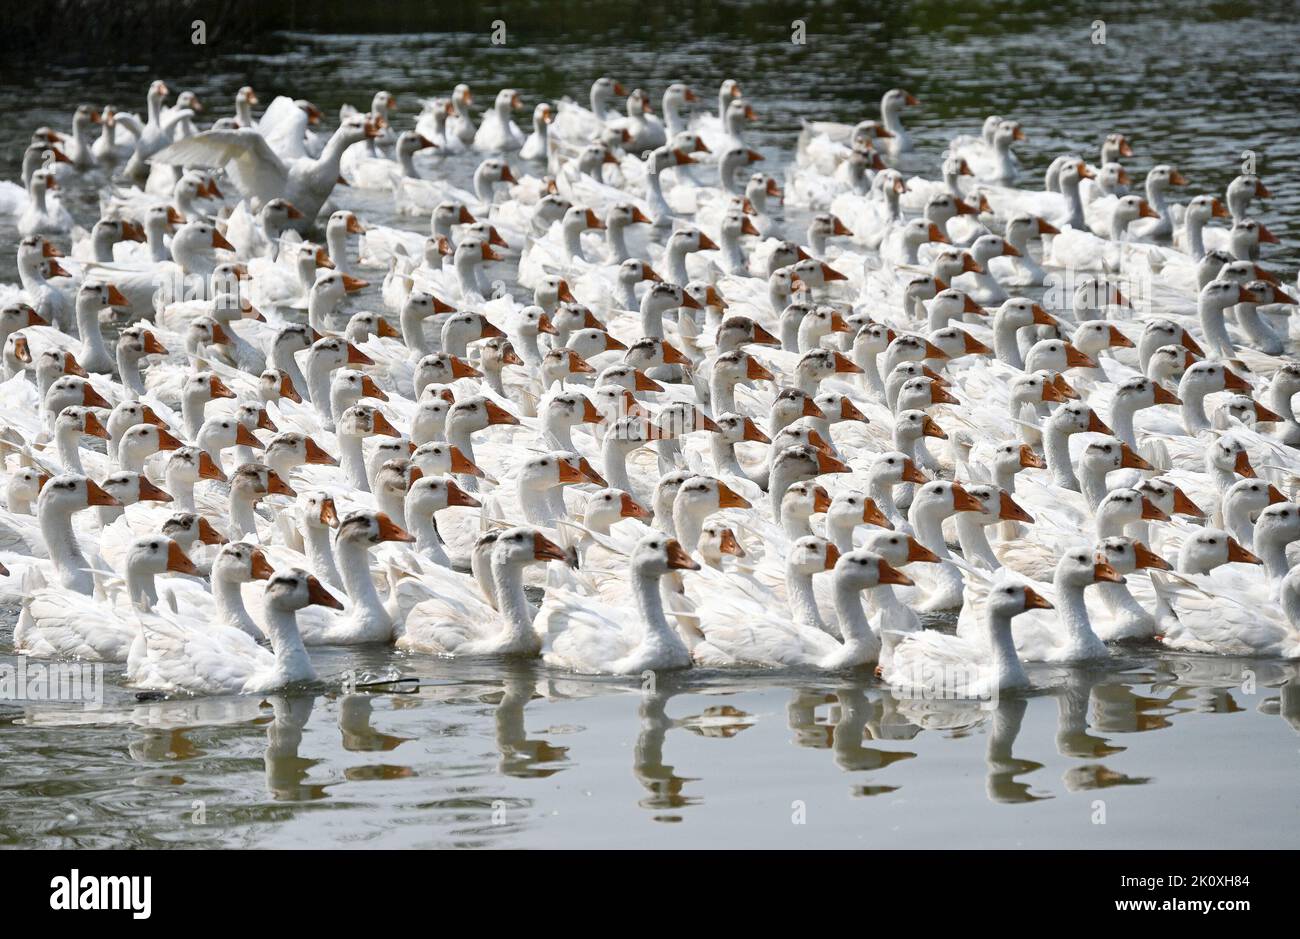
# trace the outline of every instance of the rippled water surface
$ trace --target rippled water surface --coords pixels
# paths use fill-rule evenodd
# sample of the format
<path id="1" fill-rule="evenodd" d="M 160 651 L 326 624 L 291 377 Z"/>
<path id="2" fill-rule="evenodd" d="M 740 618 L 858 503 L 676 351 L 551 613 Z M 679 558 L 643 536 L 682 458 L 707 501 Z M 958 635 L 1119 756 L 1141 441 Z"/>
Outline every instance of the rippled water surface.
<path id="1" fill-rule="evenodd" d="M 326 687 L 279 698 L 140 702 L 120 685 L 120 669 L 109 668 L 104 708 L 0 706 L 0 845 L 446 846 L 1293 846 L 1300 831 L 1300 685 L 1296 666 L 1132 651 L 1099 670 L 1030 669 L 1039 691 L 986 706 L 897 700 L 871 677 L 698 672 L 663 680 L 652 693 L 627 680 L 578 681 L 535 666 L 455 663 L 376 650 L 331 650 L 316 656 Z M 64 127 L 80 101 L 140 108 L 150 78 L 195 91 L 218 113 L 227 113 L 236 87 L 252 83 L 266 103 L 279 92 L 310 98 L 331 115 L 343 101 L 363 105 L 382 86 L 408 105 L 466 80 L 483 102 L 501 85 L 516 86 L 528 103 L 569 94 L 584 100 L 590 77 L 607 72 L 658 97 L 668 80 L 688 80 L 709 103 L 721 77 L 737 76 L 763 117 L 755 139 L 778 175 L 790 152 L 800 117 L 875 117 L 881 91 L 903 85 L 924 101 L 908 119 L 930 164 L 953 133 L 974 131 L 990 111 L 1020 119 L 1031 140 L 1017 150 L 1034 179 L 1054 154 L 1072 148 L 1092 157 L 1105 132 L 1126 131 L 1139 154 L 1127 164 L 1140 175 L 1154 162 L 1175 163 L 1198 191 L 1221 193 L 1245 149 L 1255 150 L 1273 198 L 1255 210 L 1284 243 L 1265 248 L 1265 263 L 1294 278 L 1300 200 L 1295 17 L 1263 5 L 1140 4 L 1128 13 L 1069 3 L 902 7 L 883 24 L 809 15 L 807 46 L 789 44 L 789 20 L 755 21 L 740 4 L 653 29 L 585 32 L 572 18 L 560 24 L 570 36 L 515 34 L 507 48 L 487 46 L 486 33 L 355 36 L 285 33 L 209 46 L 190 64 L 0 67 L 0 178 L 16 178 L 27 133 L 41 123 Z M 421 682 L 413 693 L 339 691 L 343 676 L 394 664 Z M 394 219 L 381 198 L 359 203 L 367 218 L 424 230 L 424 223 Z M 94 198 L 68 194 L 79 222 L 95 218 Z M 0 250 L 0 281 L 15 280 L 13 252 Z M 1106 44 L 1089 41 L 1097 17 L 1106 20 Z M 13 244 L 13 230 L 0 221 L 0 244 Z"/>

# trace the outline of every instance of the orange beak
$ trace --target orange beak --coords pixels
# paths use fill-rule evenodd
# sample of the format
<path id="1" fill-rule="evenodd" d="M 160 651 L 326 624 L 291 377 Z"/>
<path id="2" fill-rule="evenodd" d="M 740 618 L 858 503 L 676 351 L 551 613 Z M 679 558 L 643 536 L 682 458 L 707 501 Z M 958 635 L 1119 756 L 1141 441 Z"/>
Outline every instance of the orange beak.
<path id="1" fill-rule="evenodd" d="M 170 541 L 168 549 L 167 571 L 186 574 L 197 574 L 197 568 L 176 542 Z"/>
<path id="2" fill-rule="evenodd" d="M 1021 468 L 1046 468 L 1045 460 L 1041 457 L 1027 444 L 1020 445 L 1020 464 Z"/>

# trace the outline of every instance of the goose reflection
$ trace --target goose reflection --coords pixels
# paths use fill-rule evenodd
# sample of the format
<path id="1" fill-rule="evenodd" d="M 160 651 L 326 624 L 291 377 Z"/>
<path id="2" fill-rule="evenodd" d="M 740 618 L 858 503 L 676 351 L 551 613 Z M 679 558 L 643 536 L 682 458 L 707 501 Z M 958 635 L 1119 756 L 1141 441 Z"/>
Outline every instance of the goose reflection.
<path id="1" fill-rule="evenodd" d="M 303 731 L 313 711 L 315 699 L 312 695 L 281 696 L 277 694 L 266 699 L 272 710 L 271 719 L 267 726 L 267 743 L 264 757 L 266 789 L 274 801 L 311 801 L 323 799 L 327 794 L 328 784 L 307 782 L 308 772 L 322 761 L 298 756 L 303 737 Z"/>
<path id="2" fill-rule="evenodd" d="M 1016 778 L 1043 768 L 1043 763 L 1015 757 L 1013 751 L 1030 699 L 1019 695 L 1000 697 L 989 723 L 986 750 L 986 792 L 989 799 L 994 802 L 1011 804 L 1032 802 L 1052 798 L 1051 794 L 1037 795 L 1030 791 L 1030 784 Z"/>
<path id="3" fill-rule="evenodd" d="M 1055 691 L 1058 703 L 1057 748 L 1063 756 L 1092 761 L 1125 751 L 1126 747 L 1114 744 L 1107 738 L 1089 733 L 1090 729 L 1113 733 L 1136 733 L 1169 727 L 1170 699 L 1139 694 L 1135 689 L 1135 675 L 1119 676 L 1088 668 L 1074 668 L 1065 671 L 1065 680 Z M 1068 791 L 1074 792 L 1150 783 L 1152 777 L 1132 776 L 1118 772 L 1098 761 L 1069 767 L 1061 777 Z"/>
<path id="4" fill-rule="evenodd" d="M 666 712 L 667 703 L 682 691 L 671 680 L 661 677 L 655 683 L 641 691 L 638 707 L 640 727 L 634 751 L 633 774 L 648 793 L 637 804 L 653 811 L 673 810 L 700 803 L 700 798 L 686 795 L 684 791 L 686 784 L 698 780 L 677 775 L 674 766 L 664 763 L 664 746 L 669 729 L 685 729 L 704 737 L 730 739 L 754 723 L 750 714 L 728 705 L 712 705 L 701 712 L 678 719 L 670 718 Z M 680 815 L 664 815 L 656 818 L 663 821 L 680 821 Z"/>
<path id="5" fill-rule="evenodd" d="M 852 772 L 883 769 L 896 762 L 915 758 L 917 754 L 906 751 L 884 750 L 863 745 L 864 739 L 874 739 L 868 727 L 870 721 L 879 721 L 882 710 L 879 695 L 869 699 L 863 687 L 850 685 L 837 689 L 835 693 L 836 702 L 832 709 L 832 715 L 835 720 L 832 747 L 836 763 L 844 770 Z"/>
<path id="6" fill-rule="evenodd" d="M 363 693 L 343 694 L 338 700 L 338 725 L 341 733 L 343 749 L 352 752 L 390 752 L 411 738 L 395 736 L 378 731 L 371 726 L 374 700 L 379 696 Z M 414 770 L 407 766 L 382 763 L 348 767 L 343 774 L 349 781 L 399 779 L 415 776 Z M 385 697 L 396 698 L 401 696 L 390 695 Z"/>
<path id="7" fill-rule="evenodd" d="M 567 760 L 568 747 L 554 746 L 545 740 L 528 738 L 524 717 L 525 706 L 536 696 L 536 680 L 530 671 L 510 675 L 503 682 L 501 700 L 495 711 L 496 742 L 500 756 L 498 771 L 505 776 L 528 778 L 543 778 L 553 775 L 563 769 L 559 764 Z"/>

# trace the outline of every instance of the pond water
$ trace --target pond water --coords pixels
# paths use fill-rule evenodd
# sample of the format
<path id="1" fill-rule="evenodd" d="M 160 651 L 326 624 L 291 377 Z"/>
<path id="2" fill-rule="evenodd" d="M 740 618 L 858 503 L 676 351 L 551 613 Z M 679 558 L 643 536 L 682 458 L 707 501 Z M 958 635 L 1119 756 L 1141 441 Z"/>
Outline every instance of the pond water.
<path id="1" fill-rule="evenodd" d="M 986 705 L 899 700 L 870 676 L 703 672 L 662 678 L 653 690 L 628 680 L 579 680 L 532 665 L 453 662 L 368 649 L 323 651 L 316 660 L 327 687 L 271 698 L 138 701 L 107 668 L 103 708 L 0 705 L 0 844 L 33 846 L 515 846 L 562 847 L 871 846 L 1290 847 L 1300 832 L 1300 685 L 1296 666 L 1129 650 L 1102 669 L 1030 669 L 1037 691 Z M 874 117 L 883 90 L 905 86 L 924 102 L 907 116 L 931 173 L 946 141 L 992 112 L 1019 118 L 1030 139 L 1017 149 L 1033 179 L 1063 149 L 1092 155 L 1106 132 L 1126 131 L 1138 153 L 1128 165 L 1138 178 L 1156 161 L 1176 164 L 1197 192 L 1221 192 L 1249 148 L 1275 197 L 1255 210 L 1284 243 L 1265 250 L 1265 263 L 1292 279 L 1300 256 L 1297 227 L 1300 81 L 1286 53 L 1300 37 L 1294 18 L 1250 2 L 1205 9 L 1194 3 L 1140 4 L 1106 16 L 1106 4 L 991 4 L 952 11 L 933 5 L 904 6 L 882 23 L 831 12 L 808 17 L 808 44 L 791 45 L 789 20 L 732 3 L 724 16 L 697 9 L 652 29 L 565 18 L 549 31 L 516 33 L 506 47 L 490 47 L 486 32 L 350 35 L 297 32 L 232 37 L 165 64 L 124 61 L 23 69 L 0 63 L 0 178 L 16 179 L 27 134 L 39 123 L 65 127 L 79 101 L 141 108 L 149 79 L 196 91 L 215 114 L 228 113 L 235 88 L 251 83 L 265 103 L 282 91 L 311 99 L 331 116 L 344 101 L 363 106 L 380 86 L 396 94 L 409 120 L 418 99 L 468 81 L 481 102 L 507 84 L 531 104 L 567 94 L 584 101 L 591 77 L 604 72 L 659 95 L 668 80 L 686 80 L 710 103 L 721 78 L 738 77 L 763 117 L 754 137 L 776 175 L 790 157 L 800 118 Z M 420 682 L 410 690 L 340 691 L 345 676 L 395 667 Z M 425 221 L 396 218 L 384 199 L 344 194 L 369 220 L 427 231 Z M 95 219 L 95 197 L 68 193 L 79 222 Z M 0 251 L 0 281 L 16 280 L 12 250 Z M 14 244 L 12 223 L 0 219 L 0 244 Z M 1091 41 L 1098 17 L 1106 21 L 1106 43 Z M 0 652 L 9 649 L 9 625 L 0 628 Z"/>

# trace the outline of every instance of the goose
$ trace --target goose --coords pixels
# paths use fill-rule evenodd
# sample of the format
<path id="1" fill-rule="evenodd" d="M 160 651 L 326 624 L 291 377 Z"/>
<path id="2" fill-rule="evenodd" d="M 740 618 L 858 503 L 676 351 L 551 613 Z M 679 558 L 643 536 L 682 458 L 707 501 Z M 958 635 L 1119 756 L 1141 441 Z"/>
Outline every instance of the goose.
<path id="1" fill-rule="evenodd" d="M 1084 596 L 1087 587 L 1100 583 L 1122 583 L 1125 578 L 1090 548 L 1078 547 L 1065 551 L 1057 565 L 1051 587 L 1026 582 L 1017 575 L 1006 575 L 1012 582 L 1029 586 L 1042 596 L 1051 596 L 1055 612 L 1032 613 L 1016 620 L 1012 630 L 1017 653 L 1022 661 L 1070 664 L 1109 658 L 1110 652 L 1092 628 Z M 968 584 L 971 603 L 964 607 L 958 623 L 958 636 L 973 639 L 979 632 L 972 608 L 998 587 L 998 580 L 988 582 L 973 578 Z"/>
<path id="2" fill-rule="evenodd" d="M 962 512 L 986 513 L 985 506 L 957 483 L 937 480 L 918 485 L 907 518 L 909 529 L 920 543 L 940 559 L 933 570 L 927 570 L 919 584 L 912 606 L 916 609 L 930 611 L 963 607 L 962 573 L 953 563 L 942 533 L 942 522 L 945 517 Z"/>
<path id="3" fill-rule="evenodd" d="M 168 145 L 153 156 L 158 162 L 215 168 L 233 165 L 232 177 L 236 187 L 255 210 L 276 197 L 287 199 L 303 216 L 291 221 L 291 227 L 301 231 L 311 224 L 332 192 L 338 178 L 340 161 L 346 148 L 355 143 L 378 136 L 380 127 L 367 116 L 355 115 L 345 119 L 326 145 L 319 158 L 301 157 L 286 164 L 273 150 L 259 131 L 249 128 L 226 130 L 209 130 Z"/>
<path id="4" fill-rule="evenodd" d="M 808 574 L 817 568 L 833 570 L 835 610 L 843 642 L 806 623 L 769 614 L 751 620 L 752 611 L 739 614 L 720 591 L 699 612 L 705 642 L 696 648 L 702 664 L 722 664 L 715 660 L 772 666 L 806 666 L 833 672 L 875 663 L 880 653 L 880 642 L 865 613 L 860 593 L 893 584 L 911 586 L 911 579 L 879 555 L 865 549 L 842 553 L 821 541 L 822 550 L 818 551 L 818 540 L 805 539 L 792 547 L 790 560 L 792 604 L 802 592 L 793 589 L 798 574 Z M 813 599 L 803 593 L 804 605 Z"/>
<path id="5" fill-rule="evenodd" d="M 47 193 L 56 192 L 59 188 L 55 174 L 49 170 L 38 170 L 32 174 L 28 187 L 28 204 L 18 219 L 18 232 L 21 238 L 36 235 L 62 235 L 71 231 L 73 224 L 72 216 L 60 201 L 50 199 Z"/>
<path id="6" fill-rule="evenodd" d="M 904 635 L 894 649 L 891 667 L 880 676 L 900 695 L 922 695 L 986 699 L 1004 692 L 1012 692 L 1028 688 L 1030 683 L 1013 640 L 1013 623 L 1016 616 L 1034 610 L 1052 611 L 1054 605 L 1030 586 L 1007 582 L 991 588 L 984 603 L 984 632 L 980 641 L 926 630 Z"/>
<path id="7" fill-rule="evenodd" d="M 145 636 L 147 663 L 141 666 L 140 686 L 156 690 L 197 694 L 266 694 L 289 686 L 314 683 L 319 679 L 298 631 L 297 614 L 314 606 L 337 609 L 342 604 L 313 576 L 301 570 L 293 569 L 276 573 L 266 580 L 263 619 L 272 649 L 268 650 L 241 630 L 235 628 L 200 630 L 173 620 L 148 627 Z"/>
<path id="8" fill-rule="evenodd" d="M 460 657 L 475 656 L 537 657 L 541 651 L 543 639 L 532 620 L 534 615 L 523 589 L 523 568 L 529 563 L 567 560 L 567 552 L 534 529 L 523 526 L 500 531 L 490 543 L 490 578 L 496 603 L 490 604 L 440 568 L 433 570 L 429 580 L 440 587 L 431 597 L 415 605 L 407 615 L 397 639 L 398 649 Z"/>
<path id="9" fill-rule="evenodd" d="M 14 649 L 36 657 L 68 657 L 86 661 L 125 663 L 138 634 L 149 620 L 145 616 L 159 602 L 154 582 L 155 575 L 170 572 L 194 575 L 196 567 L 172 539 L 162 536 L 147 536 L 133 542 L 126 556 L 125 585 L 129 609 L 93 598 L 76 591 L 40 586 L 24 599 L 23 609 L 14 633 Z"/>
<path id="10" fill-rule="evenodd" d="M 1256 552 L 1247 551 L 1225 532 L 1208 530 L 1185 542 L 1178 574 L 1152 575 L 1161 606 L 1158 612 L 1161 643 L 1172 649 L 1207 654 L 1295 658 L 1297 651 L 1295 625 L 1295 578 L 1288 569 L 1284 548 L 1300 532 L 1300 515 L 1290 503 L 1264 508 L 1255 529 Z M 1280 607 L 1260 602 L 1266 592 L 1278 600 Z"/>

